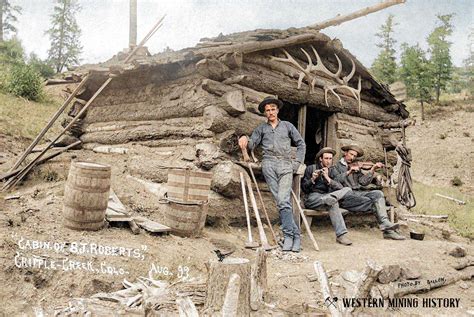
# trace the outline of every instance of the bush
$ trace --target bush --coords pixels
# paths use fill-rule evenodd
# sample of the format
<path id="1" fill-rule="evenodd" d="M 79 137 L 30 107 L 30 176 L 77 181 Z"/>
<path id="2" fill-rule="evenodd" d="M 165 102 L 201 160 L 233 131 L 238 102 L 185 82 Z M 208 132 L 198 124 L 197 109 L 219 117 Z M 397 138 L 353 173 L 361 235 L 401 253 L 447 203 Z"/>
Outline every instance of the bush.
<path id="1" fill-rule="evenodd" d="M 11 93 L 17 96 L 26 98 L 30 100 L 37 101 L 42 95 L 42 81 L 41 76 L 30 66 L 25 64 L 21 64 L 13 67 L 9 75 L 7 83 L 7 90 Z"/>
<path id="2" fill-rule="evenodd" d="M 52 78 L 55 73 L 54 69 L 47 62 L 42 60 L 37 56 L 31 52 L 28 64 L 45 79 Z"/>

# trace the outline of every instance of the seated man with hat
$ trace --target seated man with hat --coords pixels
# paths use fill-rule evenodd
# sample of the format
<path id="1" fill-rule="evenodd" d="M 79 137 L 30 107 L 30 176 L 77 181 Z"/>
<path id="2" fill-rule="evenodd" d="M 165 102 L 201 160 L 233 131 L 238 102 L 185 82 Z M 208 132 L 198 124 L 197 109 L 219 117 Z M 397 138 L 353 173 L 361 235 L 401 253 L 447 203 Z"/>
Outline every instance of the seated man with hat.
<path id="1" fill-rule="evenodd" d="M 329 214 L 331 222 L 335 230 L 337 242 L 344 245 L 350 245 L 352 244 L 347 235 L 347 230 L 338 201 L 344 197 L 348 193 L 352 191 L 349 187 L 344 187 L 338 182 L 331 178 L 333 157 L 337 152 L 329 147 L 323 147 L 316 155 L 314 164 L 307 167 L 301 183 L 302 190 L 305 194 L 304 203 L 306 208 L 312 209 L 325 208 L 329 208 Z"/>
<path id="2" fill-rule="evenodd" d="M 364 155 L 364 151 L 358 146 L 353 144 L 341 147 L 344 154 L 340 161 L 334 166 L 334 180 L 340 182 L 343 186 L 351 188 L 353 191 L 346 195 L 339 203 L 340 207 L 348 210 L 352 212 L 371 210 L 375 212 L 380 228 L 383 232 L 384 239 L 402 240 L 406 239 L 396 231 L 399 225 L 392 223 L 389 219 L 384 196 L 382 191 L 376 190 L 364 191 L 362 187 L 368 185 L 373 181 L 375 169 L 384 166 L 379 162 L 374 164 L 367 174 L 363 174 L 358 164 L 355 164 L 355 159 Z"/>
<path id="3" fill-rule="evenodd" d="M 279 212 L 284 240 L 282 250 L 287 251 L 299 252 L 301 243 L 300 236 L 300 231 L 294 220 L 291 201 L 291 195 L 293 175 L 304 160 L 306 148 L 305 142 L 296 128 L 289 122 L 278 119 L 278 114 L 283 105 L 282 101 L 272 97 L 266 97 L 259 105 L 258 110 L 266 115 L 267 122 L 261 124 L 255 129 L 250 137 L 245 136 L 239 137 L 239 145 L 242 149 L 247 148 L 251 150 L 261 144 L 263 150 L 262 171 L 269 188 L 276 202 Z M 297 148 L 295 161 L 292 161 L 291 142 L 295 144 Z"/>

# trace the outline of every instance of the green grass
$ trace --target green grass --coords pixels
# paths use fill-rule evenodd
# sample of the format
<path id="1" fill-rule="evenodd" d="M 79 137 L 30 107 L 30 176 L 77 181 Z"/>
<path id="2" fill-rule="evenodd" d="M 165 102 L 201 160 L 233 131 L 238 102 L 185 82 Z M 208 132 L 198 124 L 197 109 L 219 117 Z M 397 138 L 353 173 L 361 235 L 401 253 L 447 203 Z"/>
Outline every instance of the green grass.
<path id="1" fill-rule="evenodd" d="M 414 184 L 414 192 L 417 204 L 412 210 L 416 213 L 431 215 L 448 215 L 448 219 L 450 226 L 454 228 L 460 235 L 470 239 L 474 239 L 474 208 L 472 204 L 474 203 L 474 196 L 466 193 L 462 193 L 458 188 L 451 188 L 431 186 L 416 182 Z M 454 198 L 466 202 L 466 205 L 459 205 L 455 202 L 435 195 L 437 193 Z"/>
<path id="2" fill-rule="evenodd" d="M 34 139 L 60 106 L 60 101 L 48 97 L 44 102 L 35 102 L 20 98 L 0 92 L 0 132 L 3 134 L 12 136 L 20 140 L 30 140 Z M 52 137 L 58 134 L 62 127 L 60 126 L 61 116 L 46 135 L 46 137 Z"/>

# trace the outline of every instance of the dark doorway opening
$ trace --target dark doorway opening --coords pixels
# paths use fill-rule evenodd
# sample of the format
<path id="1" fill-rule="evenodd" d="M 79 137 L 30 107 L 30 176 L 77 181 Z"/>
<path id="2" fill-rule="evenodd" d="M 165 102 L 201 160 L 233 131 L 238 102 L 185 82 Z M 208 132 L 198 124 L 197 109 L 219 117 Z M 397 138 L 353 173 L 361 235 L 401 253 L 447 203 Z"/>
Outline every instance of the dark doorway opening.
<path id="1" fill-rule="evenodd" d="M 299 115 L 305 106 L 297 104 L 293 104 L 285 102 L 283 107 L 279 113 L 279 119 L 291 122 L 300 132 L 304 138 L 306 145 L 305 165 L 309 165 L 314 164 L 314 158 L 318 151 L 323 147 L 327 145 L 327 124 L 328 118 L 332 113 L 323 111 L 310 107 L 306 106 L 306 115 L 304 116 Z M 300 123 L 299 120 L 305 117 L 305 124 Z"/>
<path id="2" fill-rule="evenodd" d="M 327 122 L 330 112 L 321 111 L 315 108 L 307 107 L 306 118 L 305 137 L 306 149 L 305 164 L 308 165 L 314 164 L 315 154 L 316 156 L 317 152 L 327 144 Z"/>

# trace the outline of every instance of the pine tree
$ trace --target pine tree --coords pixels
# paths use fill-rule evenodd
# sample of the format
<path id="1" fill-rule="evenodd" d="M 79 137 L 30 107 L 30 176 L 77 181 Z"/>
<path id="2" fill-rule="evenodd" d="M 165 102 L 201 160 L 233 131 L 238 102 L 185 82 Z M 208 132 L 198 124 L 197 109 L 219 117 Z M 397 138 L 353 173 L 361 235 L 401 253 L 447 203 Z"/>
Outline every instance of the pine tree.
<path id="1" fill-rule="evenodd" d="M 424 121 L 424 103 L 431 99 L 431 92 L 433 85 L 431 74 L 431 66 L 426 57 L 426 53 L 420 48 L 419 44 L 412 46 L 408 46 L 405 42 L 402 46 L 401 64 L 400 71 L 400 75 L 407 87 L 407 92 L 408 96 L 415 98 L 420 102 L 422 119 Z"/>
<path id="2" fill-rule="evenodd" d="M 15 33 L 17 30 L 13 23 L 17 22 L 17 14 L 21 14 L 21 7 L 12 5 L 9 0 L 0 0 L 0 42 L 5 41 L 4 36 L 11 32 Z"/>
<path id="3" fill-rule="evenodd" d="M 440 23 L 430 34 L 427 40 L 429 47 L 430 61 L 433 66 L 433 82 L 436 95 L 436 101 L 438 104 L 441 91 L 445 89 L 448 82 L 451 78 L 453 67 L 450 54 L 450 47 L 452 43 L 448 41 L 448 37 L 452 34 L 453 28 L 451 21 L 453 14 L 449 14 L 445 15 L 436 15 Z"/>
<path id="4" fill-rule="evenodd" d="M 56 0 L 56 4 L 54 8 L 54 12 L 51 16 L 52 27 L 46 32 L 50 36 L 51 46 L 48 53 L 49 62 L 55 67 L 56 72 L 61 72 L 65 66 L 66 67 L 80 63 L 79 62 L 79 58 L 82 48 L 79 39 L 81 32 L 74 15 L 81 9 L 76 0 Z"/>
<path id="5" fill-rule="evenodd" d="M 374 75 L 377 79 L 386 83 L 390 84 L 396 81 L 396 72 L 397 68 L 395 55 L 396 51 L 394 47 L 396 42 L 396 41 L 393 37 L 394 27 L 398 24 L 394 22 L 394 15 L 389 15 L 385 23 L 380 27 L 379 32 L 375 34 L 381 41 L 377 45 L 381 50 L 376 58 L 373 63 L 371 68 Z"/>

